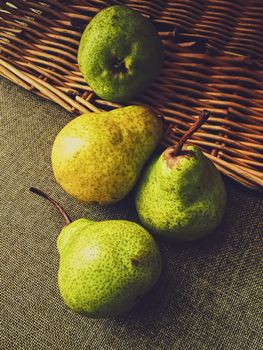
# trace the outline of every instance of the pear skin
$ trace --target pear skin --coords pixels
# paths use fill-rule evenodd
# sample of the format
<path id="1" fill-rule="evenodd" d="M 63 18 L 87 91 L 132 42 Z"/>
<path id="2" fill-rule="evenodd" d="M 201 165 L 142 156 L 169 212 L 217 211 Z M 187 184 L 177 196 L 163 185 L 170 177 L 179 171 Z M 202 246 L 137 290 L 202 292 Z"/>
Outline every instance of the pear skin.
<path id="1" fill-rule="evenodd" d="M 88 220 L 79 219 L 64 227 L 58 238 L 58 245 L 60 256 L 58 275 L 58 284 L 60 293 L 66 305 L 76 312 L 84 313 L 93 318 L 110 317 L 120 316 L 130 311 L 144 293 L 151 289 L 158 279 L 161 271 L 161 257 L 157 246 L 151 235 L 144 229 L 136 223 L 122 220 L 111 220 L 92 223 Z"/>
<path id="2" fill-rule="evenodd" d="M 202 238 L 214 231 L 221 221 L 224 212 L 226 201 L 226 193 L 224 184 L 220 174 L 211 161 L 202 154 L 196 147 L 184 145 L 182 154 L 176 157 L 170 156 L 172 149 L 167 149 L 159 158 L 155 159 L 142 176 L 136 195 L 136 206 L 139 217 L 144 227 L 154 234 L 162 236 L 178 241 L 191 241 Z"/>
<path id="3" fill-rule="evenodd" d="M 138 12 L 126 6 L 115 5 L 104 9 L 94 16 L 85 29 L 82 35 L 78 52 L 78 62 L 80 70 L 85 80 L 99 97 L 109 101 L 124 102 L 129 100 L 143 92 L 156 78 L 160 73 L 164 59 L 164 52 L 161 39 L 157 31 L 149 19 L 145 18 Z"/>
<path id="4" fill-rule="evenodd" d="M 149 108 L 144 106 L 129 106 L 106 112 L 84 114 L 72 120 L 58 133 L 53 145 L 51 158 L 53 170 L 56 180 L 66 192 L 81 201 L 90 203 L 109 204 L 119 201 L 131 191 L 137 180 L 144 164 L 150 156 L 161 138 L 163 130 L 162 120 Z"/>
<path id="5" fill-rule="evenodd" d="M 186 142 L 209 118 L 210 112 L 204 109 L 200 116 L 183 135 L 175 146 L 169 147 L 163 152 L 159 158 L 155 159 L 143 174 L 138 187 L 135 201 L 138 214 L 143 225 L 153 233 L 178 241 L 191 241 L 202 238 L 214 231 L 222 219 L 226 203 L 226 190 L 222 179 L 218 171 L 214 165 L 199 149 L 194 146 L 187 145 Z"/>
<path id="6" fill-rule="evenodd" d="M 136 223 L 124 220 L 109 220 L 98 222 L 88 219 L 82 218 L 72 221 L 61 205 L 44 192 L 31 186 L 30 191 L 46 199 L 54 205 L 63 216 L 66 224 L 57 238 L 57 247 L 60 259 L 58 273 L 58 285 L 60 294 L 65 304 L 74 311 L 82 313 L 91 318 L 103 318 L 120 316 L 130 311 L 143 295 L 152 288 L 159 278 L 162 266 L 161 258 L 158 246 L 152 236 L 141 226 Z"/>

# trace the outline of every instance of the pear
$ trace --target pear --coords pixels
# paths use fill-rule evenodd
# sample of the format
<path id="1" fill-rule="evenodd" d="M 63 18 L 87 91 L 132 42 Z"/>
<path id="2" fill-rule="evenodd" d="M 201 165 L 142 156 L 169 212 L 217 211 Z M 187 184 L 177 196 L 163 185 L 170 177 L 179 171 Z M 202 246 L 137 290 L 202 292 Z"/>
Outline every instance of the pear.
<path id="1" fill-rule="evenodd" d="M 142 296 L 153 287 L 161 274 L 161 259 L 158 247 L 153 238 L 145 229 L 136 223 L 123 220 L 110 220 L 99 222 L 83 218 L 72 222 L 62 207 L 52 198 L 38 189 L 32 187 L 30 190 L 52 202 L 64 216 L 66 224 L 57 238 L 57 246 L 60 258 L 58 274 L 58 285 L 61 296 L 67 306 L 76 312 L 83 313 L 92 318 L 99 318 L 120 316 L 130 311 Z"/>
<path id="2" fill-rule="evenodd" d="M 105 8 L 95 15 L 88 24 L 82 35 L 78 51 L 78 62 L 80 70 L 85 80 L 99 97 L 111 101 L 122 102 L 130 100 L 141 93 L 149 86 L 150 86 L 160 73 L 164 59 L 164 52 L 161 39 L 151 21 L 143 16 L 138 12 L 126 6 L 120 5 L 116 5 Z"/>
<path id="3" fill-rule="evenodd" d="M 57 135 L 53 145 L 51 158 L 53 170 L 56 180 L 66 192 L 81 201 L 103 204 L 110 204 L 119 201 L 134 187 L 143 166 L 157 145 L 162 135 L 163 125 L 162 121 L 153 110 L 145 106 L 129 106 L 106 112 L 84 114 L 70 121 Z"/>
<path id="4" fill-rule="evenodd" d="M 203 110 L 201 116 L 179 141 L 177 145 L 168 148 L 157 158 L 149 165 L 143 174 L 136 193 L 136 208 L 140 219 L 144 227 L 145 227 L 153 233 L 178 241 L 191 241 L 202 238 L 214 231 L 219 224 L 223 216 L 226 202 L 226 191 L 221 177 L 218 171 L 211 161 L 195 146 L 187 145 L 185 143 L 190 136 L 206 121 L 209 115 L 209 111 Z"/>

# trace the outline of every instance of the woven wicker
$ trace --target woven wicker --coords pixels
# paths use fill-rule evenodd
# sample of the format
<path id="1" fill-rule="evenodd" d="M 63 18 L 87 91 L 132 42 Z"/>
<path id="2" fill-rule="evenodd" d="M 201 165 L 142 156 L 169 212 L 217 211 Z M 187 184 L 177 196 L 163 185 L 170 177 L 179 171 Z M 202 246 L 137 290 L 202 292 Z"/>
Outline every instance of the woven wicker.
<path id="1" fill-rule="evenodd" d="M 124 1 L 82 0 L 57 1 L 53 0 L 14 0 L 0 1 L 0 74 L 28 90 L 55 102 L 74 114 L 112 109 L 121 105 L 104 101 L 98 98 L 84 81 L 78 69 L 76 57 L 80 36 L 86 24 L 99 10 L 108 5 L 125 4 L 147 16 L 154 22 L 163 41 L 166 56 L 165 65 L 160 78 L 155 83 L 144 95 L 129 103 L 146 103 L 157 109 L 165 118 L 169 126 L 162 143 L 167 146 L 175 143 L 205 107 L 212 113 L 208 121 L 191 139 L 191 143 L 198 145 L 216 165 L 221 172 L 248 187 L 260 190 L 263 185 L 262 161 L 263 157 L 263 40 L 263 0 L 153 0 L 128 0 Z"/>

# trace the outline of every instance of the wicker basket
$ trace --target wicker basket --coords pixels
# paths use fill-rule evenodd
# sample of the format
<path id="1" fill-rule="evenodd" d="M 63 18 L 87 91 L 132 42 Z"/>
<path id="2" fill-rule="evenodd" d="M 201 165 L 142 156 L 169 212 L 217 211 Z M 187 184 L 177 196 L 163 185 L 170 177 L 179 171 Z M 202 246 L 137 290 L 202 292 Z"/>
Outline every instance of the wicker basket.
<path id="1" fill-rule="evenodd" d="M 191 139 L 191 143 L 198 145 L 216 165 L 221 172 L 248 187 L 262 190 L 263 182 L 262 166 L 263 113 L 263 0 L 257 0 L 126 0 L 119 1 L 89 0 L 43 0 L 39 1 L 21 0 L 0 1 L 0 74 L 26 89 L 53 101 L 75 114 L 114 108 L 121 105 L 104 101 L 98 98 L 84 81 L 78 69 L 76 57 L 80 36 L 87 22 L 103 7 L 114 4 L 125 4 L 151 18 L 158 29 L 165 47 L 166 59 L 162 75 L 146 93 L 130 103 L 147 103 L 163 114 L 169 125 L 168 130 L 163 140 L 164 146 L 174 144 L 194 120 L 203 108 L 209 109 L 212 115 L 209 120 Z"/>

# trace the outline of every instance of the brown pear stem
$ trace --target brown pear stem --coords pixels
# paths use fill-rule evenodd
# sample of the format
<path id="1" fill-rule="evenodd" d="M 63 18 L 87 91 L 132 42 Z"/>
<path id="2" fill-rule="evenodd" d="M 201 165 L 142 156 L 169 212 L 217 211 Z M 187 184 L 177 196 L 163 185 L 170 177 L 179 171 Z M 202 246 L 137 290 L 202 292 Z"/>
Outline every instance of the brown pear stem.
<path id="1" fill-rule="evenodd" d="M 173 152 L 169 153 L 173 156 L 179 156 L 185 143 L 201 126 L 205 123 L 210 115 L 210 113 L 208 110 L 204 109 L 201 113 L 200 117 L 195 122 L 185 133 L 179 140 L 175 147 L 174 148 Z"/>
<path id="2" fill-rule="evenodd" d="M 65 221 L 66 225 L 72 222 L 71 218 L 68 215 L 62 206 L 56 201 L 48 195 L 42 191 L 36 188 L 32 187 L 29 190 L 34 193 L 46 199 L 54 205 L 62 215 Z"/>

